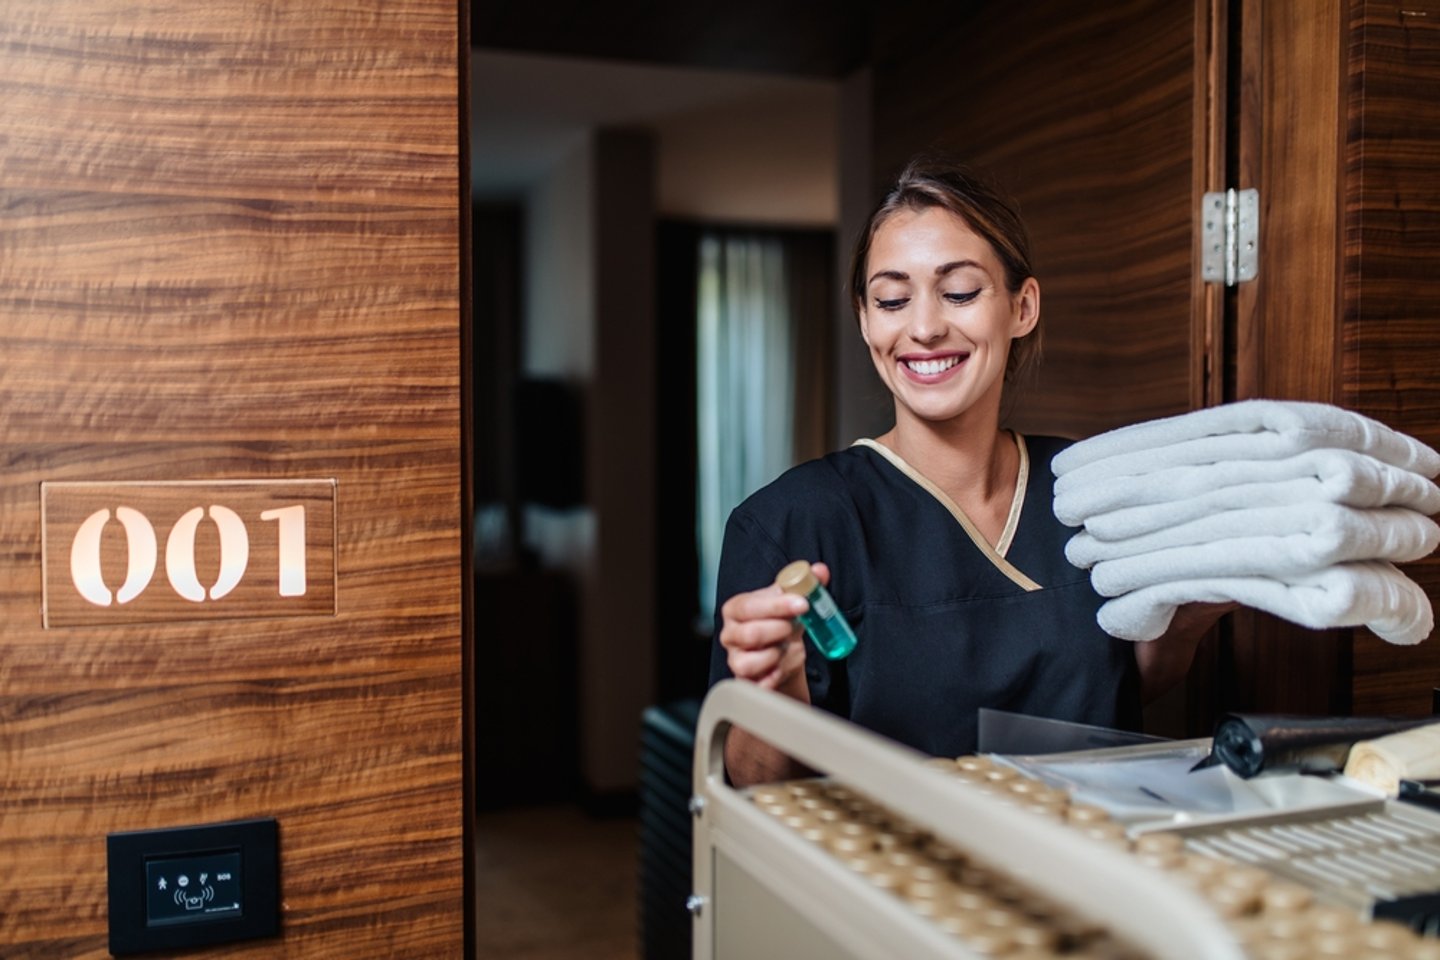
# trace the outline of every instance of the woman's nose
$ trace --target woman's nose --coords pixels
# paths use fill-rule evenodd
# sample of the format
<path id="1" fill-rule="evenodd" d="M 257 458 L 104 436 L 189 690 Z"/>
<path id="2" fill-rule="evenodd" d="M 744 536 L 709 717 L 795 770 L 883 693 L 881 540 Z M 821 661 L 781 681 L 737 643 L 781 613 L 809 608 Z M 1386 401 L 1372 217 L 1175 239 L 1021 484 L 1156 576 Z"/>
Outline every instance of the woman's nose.
<path id="1" fill-rule="evenodd" d="M 940 313 L 938 303 L 928 298 L 914 304 L 910 313 L 908 329 L 909 336 L 918 343 L 929 343 L 944 336 L 945 326 L 944 320 Z"/>

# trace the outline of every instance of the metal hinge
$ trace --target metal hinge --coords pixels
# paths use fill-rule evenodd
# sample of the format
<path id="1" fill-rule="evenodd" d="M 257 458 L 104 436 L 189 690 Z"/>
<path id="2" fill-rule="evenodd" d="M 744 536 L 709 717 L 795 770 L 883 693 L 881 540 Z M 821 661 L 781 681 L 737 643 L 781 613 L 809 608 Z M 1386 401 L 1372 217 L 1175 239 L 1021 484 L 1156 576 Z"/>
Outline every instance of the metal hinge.
<path id="1" fill-rule="evenodd" d="M 1258 272 L 1259 198 L 1257 189 L 1230 190 L 1204 194 L 1201 213 L 1203 254 L 1202 261 L 1203 278 L 1207 282 L 1223 282 L 1227 287 L 1254 279 Z"/>

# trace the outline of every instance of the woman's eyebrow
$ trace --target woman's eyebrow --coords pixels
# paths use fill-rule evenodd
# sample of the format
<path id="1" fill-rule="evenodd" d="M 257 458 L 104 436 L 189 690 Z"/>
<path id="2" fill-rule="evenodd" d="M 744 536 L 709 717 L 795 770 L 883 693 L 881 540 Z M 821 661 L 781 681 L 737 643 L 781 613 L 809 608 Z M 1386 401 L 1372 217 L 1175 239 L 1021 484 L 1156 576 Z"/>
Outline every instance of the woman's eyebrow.
<path id="1" fill-rule="evenodd" d="M 891 269 L 877 271 L 866 284 L 872 283 L 879 279 L 890 279 L 900 281 L 906 281 L 910 280 L 909 274 L 899 270 Z"/>
<path id="2" fill-rule="evenodd" d="M 983 269 L 980 264 L 972 259 L 962 259 L 960 260 L 948 262 L 937 267 L 935 271 L 936 276 L 943 276 L 957 269 L 965 267 L 973 267 Z"/>

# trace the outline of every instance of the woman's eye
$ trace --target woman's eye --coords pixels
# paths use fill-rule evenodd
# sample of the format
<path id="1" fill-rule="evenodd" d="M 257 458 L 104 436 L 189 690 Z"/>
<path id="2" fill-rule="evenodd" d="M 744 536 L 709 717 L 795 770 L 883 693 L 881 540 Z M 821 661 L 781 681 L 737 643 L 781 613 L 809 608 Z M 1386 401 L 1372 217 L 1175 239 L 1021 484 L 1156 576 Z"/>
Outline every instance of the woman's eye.
<path id="1" fill-rule="evenodd" d="M 967 303 L 975 299 L 980 294 L 981 290 L 977 289 L 969 292 L 958 292 L 946 293 L 943 295 L 945 300 L 952 303 L 960 304 Z"/>
<path id="2" fill-rule="evenodd" d="M 878 309 L 890 311 L 898 310 L 907 303 L 909 298 L 898 298 L 894 299 L 877 299 L 875 302 Z"/>

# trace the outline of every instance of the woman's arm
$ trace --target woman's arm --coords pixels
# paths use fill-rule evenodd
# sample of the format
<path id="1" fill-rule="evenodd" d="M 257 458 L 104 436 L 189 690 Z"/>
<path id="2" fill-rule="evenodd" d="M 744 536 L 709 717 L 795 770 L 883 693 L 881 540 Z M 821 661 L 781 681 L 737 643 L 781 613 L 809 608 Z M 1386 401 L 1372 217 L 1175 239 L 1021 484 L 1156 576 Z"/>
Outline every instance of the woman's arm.
<path id="1" fill-rule="evenodd" d="M 809 775 L 811 771 L 765 741 L 738 727 L 732 727 L 725 742 L 725 766 L 731 781 L 737 788 L 762 783 L 793 779 Z M 789 659 L 798 655 L 798 666 L 778 691 L 806 704 L 810 703 L 809 691 L 804 674 L 804 644 L 797 641 L 783 659 Z M 769 686 L 762 681 L 761 686 Z"/>
<path id="2" fill-rule="evenodd" d="M 1135 654 L 1141 680 L 1141 702 L 1148 704 L 1167 692 L 1181 681 L 1190 669 L 1200 640 L 1221 616 L 1237 608 L 1238 603 L 1191 603 L 1178 608 L 1167 632 L 1153 641 L 1137 643 Z"/>
<path id="3" fill-rule="evenodd" d="M 721 608 L 722 623 L 718 639 L 731 674 L 738 679 L 751 681 L 808 705 L 812 702 L 805 673 L 806 651 L 801 628 L 795 618 L 809 606 L 803 598 L 789 595 L 774 585 L 729 597 Z M 737 787 L 802 776 L 807 772 L 784 753 L 740 728 L 732 728 L 725 742 L 726 770 Z M 828 566 L 818 562 L 811 567 L 822 584 L 829 582 Z"/>

